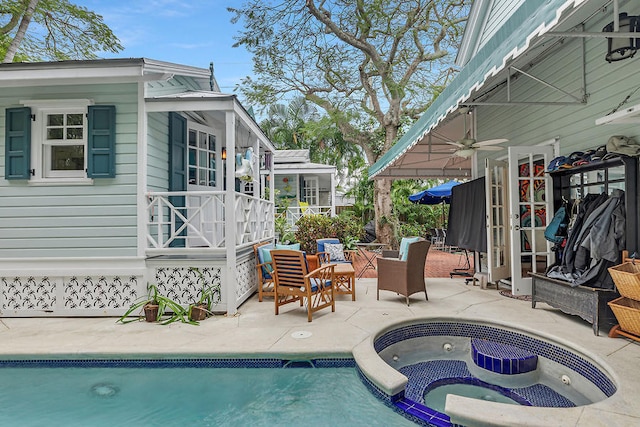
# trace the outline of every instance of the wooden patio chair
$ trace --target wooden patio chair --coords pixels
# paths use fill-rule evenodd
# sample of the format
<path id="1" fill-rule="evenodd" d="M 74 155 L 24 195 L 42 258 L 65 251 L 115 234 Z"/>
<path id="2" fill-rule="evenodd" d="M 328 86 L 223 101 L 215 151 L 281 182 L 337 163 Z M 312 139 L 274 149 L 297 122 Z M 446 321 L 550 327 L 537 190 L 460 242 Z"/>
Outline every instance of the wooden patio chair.
<path id="1" fill-rule="evenodd" d="M 387 290 L 396 292 L 398 294 L 405 296 L 408 307 L 409 305 L 409 296 L 418 292 L 424 292 L 426 300 L 428 301 L 424 272 L 426 259 L 431 243 L 425 240 L 420 240 L 408 245 L 406 261 L 400 259 L 388 258 L 380 258 L 377 260 L 378 268 L 377 299 L 379 300 L 379 294 L 380 290 Z"/>
<path id="2" fill-rule="evenodd" d="M 322 266 L 312 272 L 308 272 L 306 260 L 303 252 L 292 250 L 273 250 L 271 253 L 274 270 L 275 294 L 275 314 L 279 315 L 279 308 L 286 304 L 299 301 L 301 306 L 306 302 L 308 322 L 312 322 L 312 314 L 317 311 L 330 306 L 333 313 L 335 311 L 334 288 L 334 265 L 330 264 Z"/>
<path id="3" fill-rule="evenodd" d="M 272 249 L 276 246 L 269 242 L 264 242 L 253 245 L 253 248 L 256 261 L 256 265 L 258 281 L 258 294 L 259 302 L 262 302 L 264 296 L 271 297 L 275 295 L 274 290 L 273 269 L 270 257 L 269 259 L 265 259 L 265 249 Z"/>

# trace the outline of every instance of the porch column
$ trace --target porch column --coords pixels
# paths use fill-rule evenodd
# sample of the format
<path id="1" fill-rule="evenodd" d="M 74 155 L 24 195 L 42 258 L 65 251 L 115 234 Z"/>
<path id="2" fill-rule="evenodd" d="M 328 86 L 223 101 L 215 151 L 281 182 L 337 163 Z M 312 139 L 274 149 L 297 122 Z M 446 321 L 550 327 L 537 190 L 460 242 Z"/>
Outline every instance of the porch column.
<path id="1" fill-rule="evenodd" d="M 226 298 L 227 313 L 234 316 L 237 312 L 236 299 L 237 274 L 236 271 L 236 224 L 235 201 L 235 154 L 236 126 L 236 118 L 233 111 L 227 111 L 225 114 L 225 122 L 226 126 L 225 135 L 225 144 L 227 152 L 226 178 L 225 203 L 225 234 L 226 262 L 225 281 L 224 285 Z"/>
<path id="2" fill-rule="evenodd" d="M 254 188 L 253 193 L 254 197 L 261 197 L 260 160 L 260 143 L 257 134 L 253 142 L 253 151 L 255 154 L 252 160 L 254 165 L 252 165 L 254 173 L 253 176 L 253 186 Z"/>
<path id="3" fill-rule="evenodd" d="M 335 206 L 336 199 L 335 182 L 335 173 L 331 173 L 330 177 L 331 177 L 330 181 L 331 189 L 331 193 L 330 207 L 331 211 L 330 216 L 333 217 L 336 215 Z"/>

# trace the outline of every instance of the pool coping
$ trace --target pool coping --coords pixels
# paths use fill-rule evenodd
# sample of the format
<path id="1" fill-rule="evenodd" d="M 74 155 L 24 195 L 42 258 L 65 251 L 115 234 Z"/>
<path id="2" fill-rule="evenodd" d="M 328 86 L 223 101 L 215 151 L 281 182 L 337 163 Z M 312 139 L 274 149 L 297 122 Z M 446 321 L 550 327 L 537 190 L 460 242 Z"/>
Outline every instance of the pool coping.
<path id="1" fill-rule="evenodd" d="M 400 398 L 408 381 L 407 377 L 385 362 L 378 354 L 374 347 L 376 339 L 388 332 L 402 327 L 424 323 L 450 322 L 463 323 L 470 323 L 505 329 L 525 334 L 563 348 L 571 348 L 571 352 L 581 354 L 601 370 L 619 388 L 620 380 L 608 363 L 598 356 L 587 350 L 557 337 L 520 326 L 516 327 L 507 323 L 460 316 L 455 317 L 436 316 L 432 317 L 418 317 L 393 323 L 385 326 L 354 347 L 353 355 L 358 367 L 370 381 L 391 399 Z M 487 402 L 455 395 L 448 395 L 446 399 L 445 410 L 453 425 L 478 425 L 510 427 L 514 425 L 525 426 L 558 425 L 577 425 L 586 406 L 596 410 L 607 408 L 614 395 L 601 401 L 590 404 L 567 408 L 558 408 L 523 406 L 517 406 L 494 402 Z"/>

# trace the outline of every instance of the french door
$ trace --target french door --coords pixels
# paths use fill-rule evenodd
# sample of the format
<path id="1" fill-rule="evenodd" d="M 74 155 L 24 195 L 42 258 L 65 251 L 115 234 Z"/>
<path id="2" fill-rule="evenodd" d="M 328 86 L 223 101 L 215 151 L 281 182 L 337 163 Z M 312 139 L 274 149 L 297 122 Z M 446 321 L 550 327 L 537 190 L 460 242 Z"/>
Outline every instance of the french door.
<path id="1" fill-rule="evenodd" d="M 552 187 L 550 177 L 545 173 L 545 169 L 553 157 L 553 146 L 516 146 L 508 148 L 509 178 L 509 199 L 511 254 L 511 282 L 513 295 L 531 295 L 531 278 L 529 272 L 544 272 L 553 261 L 553 254 L 551 250 L 551 245 L 544 237 L 544 231 L 552 216 Z"/>
<path id="2" fill-rule="evenodd" d="M 509 243 L 510 239 L 509 230 L 509 221 L 508 188 L 507 184 L 508 178 L 508 162 L 486 159 L 485 168 L 486 190 L 487 257 L 488 279 L 492 283 L 510 276 L 510 255 Z"/>
<path id="3" fill-rule="evenodd" d="M 217 190 L 221 189 L 222 174 L 220 150 L 216 140 L 215 130 L 209 127 L 190 122 L 188 122 L 188 178 L 187 191 L 206 191 Z M 189 228 L 187 242 L 189 247 L 207 246 L 210 244 L 217 245 L 224 234 L 223 207 L 222 201 L 207 195 L 189 195 L 187 199 L 188 212 L 193 216 L 191 223 L 200 231 L 202 237 Z"/>

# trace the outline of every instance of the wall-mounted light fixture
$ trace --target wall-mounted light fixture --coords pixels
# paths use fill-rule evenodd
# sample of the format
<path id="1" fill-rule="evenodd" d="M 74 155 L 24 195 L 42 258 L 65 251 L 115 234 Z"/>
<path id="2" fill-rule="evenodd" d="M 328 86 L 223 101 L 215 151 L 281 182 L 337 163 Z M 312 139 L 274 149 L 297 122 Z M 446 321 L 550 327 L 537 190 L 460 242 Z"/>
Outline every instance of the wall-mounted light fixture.
<path id="1" fill-rule="evenodd" d="M 223 147 L 221 152 L 221 156 L 222 160 L 226 160 L 227 158 L 227 152 L 225 147 Z"/>
<path id="2" fill-rule="evenodd" d="M 619 61 L 624 59 L 633 57 L 638 49 L 640 49 L 640 16 L 631 16 L 626 13 L 621 13 L 618 15 L 614 14 L 614 21 L 610 23 L 603 28 L 603 32 L 620 33 L 638 33 L 638 37 L 608 37 L 608 50 L 605 58 L 608 62 Z"/>

